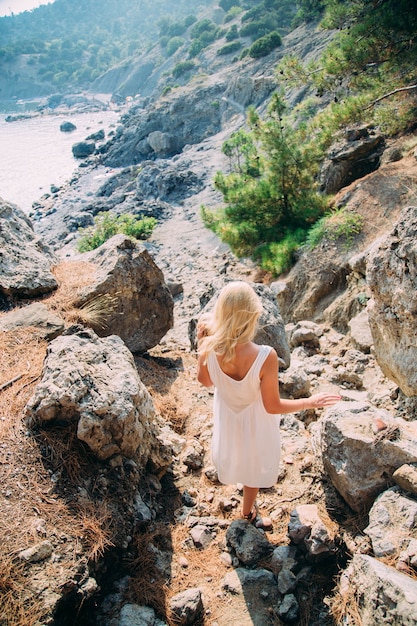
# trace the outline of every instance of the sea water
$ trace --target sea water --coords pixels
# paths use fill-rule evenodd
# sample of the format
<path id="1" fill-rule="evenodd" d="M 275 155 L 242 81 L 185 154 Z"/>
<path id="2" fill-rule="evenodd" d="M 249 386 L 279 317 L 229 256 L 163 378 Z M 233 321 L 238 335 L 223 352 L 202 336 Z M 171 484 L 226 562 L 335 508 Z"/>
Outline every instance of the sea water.
<path id="1" fill-rule="evenodd" d="M 79 167 L 80 161 L 74 158 L 72 151 L 73 144 L 83 140 L 89 135 L 103 129 L 106 137 L 118 124 L 120 112 L 109 110 L 99 112 L 94 112 L 69 115 L 44 115 L 18 121 L 6 122 L 7 113 L 0 114 L 0 198 L 13 203 L 20 207 L 25 213 L 30 213 L 33 202 L 38 200 L 45 194 L 50 192 L 52 186 L 60 187 L 71 178 L 74 172 Z M 61 132 L 60 125 L 67 120 L 76 125 L 76 130 L 69 132 Z"/>

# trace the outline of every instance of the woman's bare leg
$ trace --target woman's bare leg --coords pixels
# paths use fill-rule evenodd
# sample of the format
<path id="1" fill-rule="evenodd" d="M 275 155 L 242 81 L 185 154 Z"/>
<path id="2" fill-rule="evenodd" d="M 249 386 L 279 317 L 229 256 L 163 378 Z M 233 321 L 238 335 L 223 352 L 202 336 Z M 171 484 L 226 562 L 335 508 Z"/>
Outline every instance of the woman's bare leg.
<path id="1" fill-rule="evenodd" d="M 244 517 L 250 514 L 253 508 L 259 489 L 260 488 L 255 488 L 243 486 L 243 498 L 242 513 Z"/>

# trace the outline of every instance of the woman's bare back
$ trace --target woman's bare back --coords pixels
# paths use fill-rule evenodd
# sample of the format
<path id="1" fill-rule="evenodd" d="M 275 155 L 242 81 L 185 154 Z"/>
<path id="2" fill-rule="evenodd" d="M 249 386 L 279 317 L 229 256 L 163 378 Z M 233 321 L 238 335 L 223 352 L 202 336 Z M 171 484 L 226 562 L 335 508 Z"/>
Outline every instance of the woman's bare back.
<path id="1" fill-rule="evenodd" d="M 216 357 L 220 367 L 224 373 L 235 380 L 239 381 L 244 379 L 256 359 L 260 349 L 260 346 L 252 342 L 248 342 L 243 344 L 237 344 L 236 346 L 234 358 L 230 361 L 224 361 L 221 355 Z"/>

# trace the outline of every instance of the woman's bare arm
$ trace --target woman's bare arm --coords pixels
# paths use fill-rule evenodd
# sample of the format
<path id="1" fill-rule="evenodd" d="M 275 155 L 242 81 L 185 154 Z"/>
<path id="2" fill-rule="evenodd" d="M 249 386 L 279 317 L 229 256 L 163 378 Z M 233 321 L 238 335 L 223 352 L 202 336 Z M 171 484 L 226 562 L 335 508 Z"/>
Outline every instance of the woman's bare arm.
<path id="1" fill-rule="evenodd" d="M 205 387 L 209 387 L 213 386 L 208 370 L 207 365 L 206 359 L 206 355 L 201 354 L 198 356 L 197 371 L 197 378 L 200 383 Z"/>
<path id="2" fill-rule="evenodd" d="M 278 381 L 278 358 L 275 350 L 271 350 L 261 370 L 261 391 L 263 403 L 266 411 L 272 414 L 280 414 L 297 412 L 306 409 L 325 407 L 331 406 L 341 400 L 341 396 L 336 394 L 322 393 L 316 394 L 307 398 L 297 399 L 284 399 L 280 398 Z"/>

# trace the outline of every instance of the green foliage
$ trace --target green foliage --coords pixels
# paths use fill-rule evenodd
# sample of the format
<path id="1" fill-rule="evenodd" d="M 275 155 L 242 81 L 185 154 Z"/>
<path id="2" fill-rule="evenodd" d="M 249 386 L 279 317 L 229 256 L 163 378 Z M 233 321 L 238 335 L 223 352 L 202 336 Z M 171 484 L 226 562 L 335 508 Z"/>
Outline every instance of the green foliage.
<path id="1" fill-rule="evenodd" d="M 271 20 L 266 17 L 256 21 L 252 21 L 247 23 L 243 25 L 238 34 L 242 37 L 246 37 L 250 36 L 254 40 L 258 39 L 271 32 L 274 31 L 274 26 L 271 22 Z"/>
<path id="2" fill-rule="evenodd" d="M 101 212 L 95 217 L 94 226 L 81 230 L 82 235 L 78 243 L 78 252 L 84 252 L 89 251 L 97 248 L 110 238 L 117 234 L 123 234 L 135 239 L 147 239 L 152 233 L 157 223 L 155 218 L 146 216 L 140 219 L 131 214 L 124 214 L 120 216 L 106 212 Z"/>
<path id="3" fill-rule="evenodd" d="M 292 27 L 295 28 L 303 22 L 309 22 L 318 20 L 322 17 L 325 7 L 326 0 L 297 0 L 297 4 L 298 10 L 294 18 L 292 23 Z"/>
<path id="4" fill-rule="evenodd" d="M 237 51 L 238 50 L 242 47 L 242 43 L 239 41 L 234 41 L 225 45 L 217 50 L 217 55 L 225 55 L 230 54 Z"/>
<path id="5" fill-rule="evenodd" d="M 171 38 L 168 42 L 166 47 L 166 51 L 168 56 L 172 56 L 185 42 L 185 41 L 182 37 L 176 36 Z"/>
<path id="6" fill-rule="evenodd" d="M 226 207 L 211 214 L 206 208 L 202 213 L 205 224 L 217 233 L 221 239 L 230 245 L 234 252 L 240 256 L 249 255 L 258 260 L 264 268 L 275 273 L 283 270 L 291 261 L 294 251 L 305 238 L 305 233 L 316 220 L 322 216 L 327 204 L 326 199 L 315 190 L 314 177 L 317 168 L 313 150 L 305 147 L 298 134 L 287 122 L 285 117 L 286 107 L 282 96 L 274 94 L 265 119 L 261 119 L 254 110 L 249 110 L 248 121 L 250 131 L 238 130 L 223 145 L 223 153 L 229 157 L 230 173 L 217 172 L 214 183 L 215 187 L 221 191 Z"/>
<path id="7" fill-rule="evenodd" d="M 253 136 L 244 130 L 240 129 L 233 133 L 230 138 L 223 143 L 222 151 L 229 159 L 229 163 L 230 171 L 243 175 L 249 174 L 254 177 L 259 176 L 259 170 L 257 152 L 254 141 Z"/>
<path id="8" fill-rule="evenodd" d="M 410 127 L 416 111 L 415 90 L 409 88 L 415 84 L 415 68 L 417 64 L 417 4 L 402 0 L 385 0 L 375 3 L 364 0 L 325 0 L 326 9 L 322 23 L 323 27 L 339 29 L 338 33 L 317 62 L 304 64 L 297 58 L 286 59 L 280 64 L 277 77 L 288 85 L 309 84 L 315 87 L 318 98 L 331 96 L 336 106 L 319 121 L 328 138 L 336 127 L 360 119 L 377 125 L 388 135 L 394 135 Z M 333 131 L 324 128 L 323 123 L 331 123 Z M 298 1 L 305 8 L 309 6 L 307 0 Z"/>
<path id="9" fill-rule="evenodd" d="M 262 268 L 276 276 L 285 273 L 293 266 L 296 253 L 300 248 L 304 242 L 306 237 L 306 232 L 302 229 L 297 229 L 296 231 L 288 233 L 283 239 L 278 242 L 273 242 L 259 247 L 255 257 L 259 262 Z"/>
<path id="10" fill-rule="evenodd" d="M 274 31 L 262 37 L 253 43 L 249 50 L 249 55 L 253 58 L 260 58 L 268 55 L 273 50 L 281 45 L 282 41 L 280 35 L 275 31 Z"/>
<path id="11" fill-rule="evenodd" d="M 58 0 L 52 3 L 43 5 L 33 11 L 0 18 L 0 38 L 3 51 L 2 61 L 14 60 L 22 54 L 32 55 L 30 62 L 33 70 L 40 70 L 37 81 L 54 85 L 59 91 L 89 88 L 93 80 L 113 66 L 121 63 L 133 54 L 143 53 L 161 37 L 163 47 L 174 37 L 179 37 L 197 20 L 189 11 L 201 11 L 201 0 L 168 0 L 131 2 L 127 0 Z"/>
<path id="12" fill-rule="evenodd" d="M 361 232 L 363 225 L 363 217 L 355 212 L 342 208 L 319 219 L 310 230 L 307 236 L 306 243 L 311 250 L 318 246 L 324 239 L 332 241 L 341 241 L 346 249 L 350 248 L 355 236 Z"/>
<path id="13" fill-rule="evenodd" d="M 236 6 L 231 8 L 225 16 L 223 21 L 225 22 L 223 23 L 227 23 L 235 19 L 238 15 L 242 13 L 242 9 Z"/>
<path id="14" fill-rule="evenodd" d="M 232 25 L 228 32 L 227 32 L 225 37 L 226 41 L 230 42 L 239 38 L 239 35 L 238 30 L 236 25 Z"/>
<path id="15" fill-rule="evenodd" d="M 190 38 L 195 39 L 201 38 L 204 33 L 207 37 L 207 33 L 208 34 L 213 36 L 213 41 L 215 38 L 215 34 L 218 28 L 211 19 L 206 18 L 199 21 L 194 24 L 190 31 Z"/>
<path id="16" fill-rule="evenodd" d="M 232 8 L 237 6 L 238 8 L 240 5 L 240 1 L 238 0 L 219 0 L 219 6 L 226 12 L 227 12 Z"/>
<path id="17" fill-rule="evenodd" d="M 173 76 L 176 78 L 192 70 L 196 67 L 194 62 L 189 60 L 185 60 L 187 61 L 183 61 L 176 64 L 172 71 Z"/>

